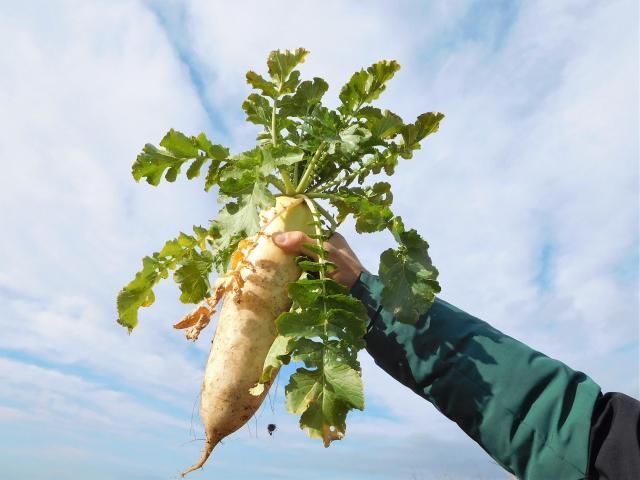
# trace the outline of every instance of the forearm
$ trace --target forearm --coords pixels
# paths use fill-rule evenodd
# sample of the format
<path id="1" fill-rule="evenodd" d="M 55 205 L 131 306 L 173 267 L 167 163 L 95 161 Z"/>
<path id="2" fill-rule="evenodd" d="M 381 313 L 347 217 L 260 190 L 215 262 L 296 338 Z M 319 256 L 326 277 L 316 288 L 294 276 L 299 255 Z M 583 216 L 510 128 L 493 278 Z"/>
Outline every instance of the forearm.
<path id="1" fill-rule="evenodd" d="M 591 411 L 601 390 L 591 379 L 507 336 L 480 320 L 439 299 L 415 326 L 398 323 L 379 304 L 381 285 L 375 276 L 363 273 L 351 292 L 368 306 L 371 322 L 366 338 L 368 350 L 378 365 L 395 378 L 432 403 L 444 414 L 455 422 L 505 468 L 521 478 L 583 478 L 587 468 Z"/>

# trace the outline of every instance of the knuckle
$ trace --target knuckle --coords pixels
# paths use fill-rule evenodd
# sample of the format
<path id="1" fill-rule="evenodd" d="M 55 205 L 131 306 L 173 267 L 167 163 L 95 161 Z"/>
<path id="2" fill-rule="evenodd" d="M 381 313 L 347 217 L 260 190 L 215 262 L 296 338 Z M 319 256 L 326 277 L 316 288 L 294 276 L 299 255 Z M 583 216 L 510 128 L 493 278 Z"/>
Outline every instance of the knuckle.
<path id="1" fill-rule="evenodd" d="M 289 237 L 292 243 L 298 245 L 305 243 L 308 241 L 308 237 L 303 232 L 299 231 L 289 232 L 290 237 Z"/>

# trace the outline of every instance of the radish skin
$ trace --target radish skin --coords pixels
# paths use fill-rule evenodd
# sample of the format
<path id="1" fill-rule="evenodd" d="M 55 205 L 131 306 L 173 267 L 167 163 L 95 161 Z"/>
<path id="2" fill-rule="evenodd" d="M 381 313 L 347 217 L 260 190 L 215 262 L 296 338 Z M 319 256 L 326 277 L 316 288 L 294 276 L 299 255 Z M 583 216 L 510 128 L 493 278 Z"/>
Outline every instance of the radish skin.
<path id="1" fill-rule="evenodd" d="M 284 212 L 267 224 L 247 258 L 253 268 L 243 268 L 241 273 L 244 283 L 238 292 L 228 293 L 224 299 L 205 371 L 201 395 L 201 414 L 206 436 L 206 442 L 201 457 L 198 462 L 184 472 L 182 476 L 202 467 L 217 444 L 224 438 L 239 429 L 252 417 L 264 400 L 271 383 L 266 384 L 263 392 L 257 397 L 248 391 L 259 382 L 266 356 L 277 334 L 275 320 L 281 313 L 289 310 L 291 302 L 288 296 L 287 286 L 300 277 L 301 271 L 295 261 L 295 255 L 286 253 L 274 244 L 271 238 L 272 233 L 297 230 L 313 234 L 313 217 L 308 207 L 301 200 L 288 197 L 277 197 L 275 211 L 270 213 Z"/>

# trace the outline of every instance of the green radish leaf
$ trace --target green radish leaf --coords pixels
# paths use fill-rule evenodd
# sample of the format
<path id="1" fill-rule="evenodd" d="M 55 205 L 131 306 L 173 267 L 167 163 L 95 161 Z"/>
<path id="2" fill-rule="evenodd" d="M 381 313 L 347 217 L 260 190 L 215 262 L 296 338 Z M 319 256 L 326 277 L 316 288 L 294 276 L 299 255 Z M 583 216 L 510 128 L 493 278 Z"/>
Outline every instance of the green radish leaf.
<path id="1" fill-rule="evenodd" d="M 307 257 L 297 257 L 296 261 L 298 265 L 303 271 L 308 272 L 318 272 L 322 271 L 326 273 L 330 273 L 338 268 L 335 263 L 329 262 L 317 262 L 305 259 Z"/>
<path id="2" fill-rule="evenodd" d="M 306 367 L 313 368 L 321 362 L 325 347 L 324 343 L 306 338 L 291 338 L 289 343 L 291 360 L 305 363 Z"/>
<path id="3" fill-rule="evenodd" d="M 393 197 L 390 190 L 391 186 L 386 182 L 378 182 L 373 185 L 363 188 L 357 187 L 340 189 L 337 196 L 331 199 L 331 202 L 338 211 L 337 221 L 342 222 L 349 215 L 353 215 L 356 220 L 356 230 L 360 233 L 364 233 L 381 231 L 388 227 L 389 223 L 393 217 L 393 214 L 389 207 L 392 203 Z"/>
<path id="4" fill-rule="evenodd" d="M 143 269 L 136 273 L 135 278 L 120 291 L 117 298 L 118 323 L 126 327 L 130 331 L 138 325 L 138 310 L 142 307 L 147 307 L 154 303 L 155 297 L 153 293 L 153 288 L 162 278 L 167 278 L 169 270 L 175 270 L 180 262 L 182 269 L 189 258 L 209 257 L 211 253 L 202 248 L 210 236 L 206 229 L 198 226 L 194 226 L 195 237 L 181 232 L 177 238 L 167 241 L 159 251 L 143 258 Z M 183 291 L 192 292 L 191 299 L 194 303 L 202 299 L 203 295 L 199 299 L 186 284 Z M 183 301 L 188 300 L 186 295 Z"/>
<path id="5" fill-rule="evenodd" d="M 201 168 L 207 160 L 203 155 L 192 162 L 187 171 L 187 178 L 192 179 L 200 175 Z"/>
<path id="6" fill-rule="evenodd" d="M 208 169 L 205 181 L 205 185 L 204 189 L 208 192 L 213 186 L 219 183 L 221 170 L 219 161 L 212 161 Z"/>
<path id="7" fill-rule="evenodd" d="M 193 250 L 189 256 L 180 261 L 180 267 L 174 272 L 174 279 L 179 286 L 181 291 L 180 300 L 184 303 L 197 303 L 210 294 L 210 286 L 209 277 L 213 268 L 213 255 L 208 251 L 199 253 Z"/>
<path id="8" fill-rule="evenodd" d="M 264 126 L 270 129 L 272 118 L 272 107 L 266 98 L 254 93 L 249 95 L 249 96 L 241 106 L 247 115 L 246 120 L 255 124 Z"/>
<path id="9" fill-rule="evenodd" d="M 154 302 L 155 298 L 152 288 L 161 278 L 160 273 L 162 269 L 161 263 L 152 257 L 147 256 L 143 258 L 143 267 L 129 284 L 118 293 L 117 300 L 118 323 L 126 327 L 130 331 L 138 324 L 138 308 L 145 306 L 149 306 Z"/>
<path id="10" fill-rule="evenodd" d="M 292 339 L 281 335 L 278 335 L 275 339 L 266 357 L 264 364 L 263 371 L 259 380 L 260 385 L 271 381 L 275 372 L 284 364 L 288 364 L 290 360 L 290 354 Z M 260 390 L 253 393 L 258 395 L 263 392 Z"/>
<path id="11" fill-rule="evenodd" d="M 408 159 L 412 157 L 413 151 L 420 148 L 419 142 L 429 135 L 438 131 L 440 121 L 445 117 L 442 113 L 434 113 L 430 112 L 419 115 L 415 123 L 405 125 L 399 129 L 403 142 L 397 152 L 404 158 Z"/>
<path id="12" fill-rule="evenodd" d="M 314 107 L 320 104 L 323 96 L 328 89 L 328 84 L 321 78 L 316 77 L 311 81 L 304 81 L 299 84 L 294 94 L 285 96 L 279 101 L 280 115 L 287 117 L 293 116 L 302 118 L 310 115 Z"/>
<path id="13" fill-rule="evenodd" d="M 399 321 L 412 324 L 416 322 L 420 316 L 428 310 L 435 299 L 435 295 L 440 292 L 440 287 L 437 281 L 438 270 L 433 266 L 428 253 L 428 245 L 415 230 L 404 231 L 404 227 L 400 219 L 393 224 L 392 230 L 400 245 L 397 249 L 388 249 L 383 252 L 380 258 L 379 276 L 384 286 L 382 293 L 382 306 L 393 314 Z"/>
<path id="14" fill-rule="evenodd" d="M 221 161 L 226 160 L 230 154 L 229 149 L 218 144 L 214 144 L 208 139 L 204 133 L 200 133 L 195 139 L 195 141 L 198 146 L 204 153 L 208 157 L 214 160 Z"/>
<path id="15" fill-rule="evenodd" d="M 274 148 L 263 149 L 264 160 L 263 161 L 263 172 L 265 166 L 271 167 L 272 169 L 284 166 L 290 166 L 303 160 L 305 152 L 302 149 L 286 145 L 281 145 Z M 271 158 L 267 157 L 268 154 Z"/>
<path id="16" fill-rule="evenodd" d="M 259 229 L 259 211 L 269 208 L 275 203 L 274 197 L 268 189 L 265 181 L 259 178 L 255 179 L 249 171 L 248 176 L 253 183 L 245 183 L 245 176 L 238 180 L 229 178 L 221 185 L 221 195 L 224 188 L 227 194 L 235 196 L 235 201 L 230 201 L 220 211 L 217 218 L 212 221 L 209 229 L 212 237 L 212 247 L 214 251 L 213 262 L 217 271 L 222 274 L 226 271 L 231 255 L 241 239 L 256 234 Z"/>
<path id="17" fill-rule="evenodd" d="M 138 181 L 142 178 L 146 179 L 147 183 L 156 186 L 160 183 L 162 177 L 165 173 L 167 169 L 176 167 L 181 165 L 185 161 L 178 158 L 166 150 L 159 149 L 151 144 L 145 144 L 143 151 L 138 157 L 132 168 L 132 173 L 135 180 Z"/>
<path id="18" fill-rule="evenodd" d="M 315 308 L 309 308 L 300 312 L 286 312 L 280 315 L 276 320 L 277 329 L 280 335 L 291 337 L 302 337 L 311 339 L 325 334 L 326 321 L 326 317 L 323 316 L 323 312 Z"/>
<path id="19" fill-rule="evenodd" d="M 387 81 L 391 79 L 400 68 L 399 64 L 395 61 L 389 61 L 383 60 L 372 65 L 366 70 L 361 70 L 353 74 L 348 83 L 344 85 L 340 93 L 339 97 L 342 102 L 342 106 L 338 108 L 345 116 L 357 112 L 362 105 L 369 103 L 378 98 L 381 93 L 385 90 Z"/>
<path id="20" fill-rule="evenodd" d="M 388 110 L 381 111 L 380 109 L 368 106 L 369 107 L 363 107 L 358 113 L 358 117 L 362 118 L 366 120 L 365 126 L 372 136 L 379 139 L 384 140 L 395 137 L 400 131 L 404 125 L 402 118 Z"/>
<path id="21" fill-rule="evenodd" d="M 265 79 L 260 75 L 253 71 L 249 71 L 246 75 L 246 80 L 253 88 L 261 91 L 262 95 L 273 98 L 277 98 L 278 92 L 276 85 L 272 82 Z"/>
<path id="22" fill-rule="evenodd" d="M 285 388 L 287 409 L 293 414 L 301 414 L 300 427 L 308 431 L 310 436 L 323 439 L 325 446 L 329 446 L 331 441 L 342 438 L 346 430 L 346 417 L 349 410 L 353 408 L 362 410 L 364 406 L 363 387 L 359 370 L 346 363 L 338 356 L 332 354 L 328 349 L 322 357 L 322 362 L 315 371 L 300 367 L 291 377 L 289 383 Z"/>
<path id="23" fill-rule="evenodd" d="M 324 295 L 340 294 L 347 295 L 348 291 L 346 288 L 333 280 L 326 278 L 320 279 L 302 279 L 290 284 L 288 288 L 290 298 L 299 306 L 303 308 L 307 308 L 317 303 L 319 298 Z"/>
<path id="24" fill-rule="evenodd" d="M 294 76 L 296 81 L 299 75 L 292 75 L 294 67 L 304 62 L 306 56 L 309 52 L 302 48 L 298 48 L 292 51 L 288 50 L 282 51 L 272 51 L 267 60 L 268 71 L 275 85 L 280 89 L 278 93 L 287 93 L 287 91 L 293 91 L 297 85 L 297 81 L 287 83 L 290 76 Z"/>
<path id="25" fill-rule="evenodd" d="M 270 207 L 274 204 L 274 199 L 271 193 L 267 190 L 264 181 L 256 180 L 250 187 L 249 193 L 243 193 L 248 190 L 244 187 L 242 191 L 233 192 L 238 194 L 239 198 L 238 202 L 228 203 L 221 211 L 216 221 L 214 221 L 218 227 L 218 230 L 222 236 L 232 236 L 238 234 L 243 234 L 246 236 L 254 235 L 259 229 L 259 218 L 258 214 L 259 210 Z"/>
<path id="26" fill-rule="evenodd" d="M 249 194 L 253 191 L 256 180 L 256 171 L 236 169 L 233 170 L 228 169 L 225 172 L 224 177 L 219 180 L 219 194 L 221 198 L 228 197 L 238 197 Z"/>
<path id="27" fill-rule="evenodd" d="M 186 136 L 180 132 L 171 129 L 160 142 L 160 146 L 163 147 L 174 155 L 179 158 L 195 158 L 198 154 L 198 149 L 196 145 L 195 140 Z"/>
<path id="28" fill-rule="evenodd" d="M 335 142 L 335 144 L 340 150 L 349 154 L 352 154 L 359 151 L 362 143 L 366 142 L 370 138 L 371 134 L 367 129 L 361 126 L 354 124 L 339 132 L 339 142 Z M 333 153 L 331 149 L 329 153 Z"/>
<path id="29" fill-rule="evenodd" d="M 187 171 L 187 178 L 192 179 L 199 175 L 202 167 L 207 161 L 211 162 L 205 186 L 206 191 L 212 186 L 215 175 L 219 168 L 221 162 L 228 157 L 228 150 L 220 145 L 212 144 L 202 132 L 196 137 L 188 137 L 172 128 L 162 139 L 159 148 L 151 144 L 146 144 L 134 163 L 132 167 L 132 174 L 135 180 L 139 181 L 143 178 L 151 185 L 158 186 L 163 176 L 170 182 L 174 182 L 185 163 L 192 162 Z"/>
<path id="30" fill-rule="evenodd" d="M 364 409 L 363 390 L 359 364 L 357 360 L 357 351 L 365 346 L 363 338 L 366 331 L 366 309 L 360 301 L 348 295 L 344 286 L 328 278 L 322 278 L 315 280 L 300 280 L 290 285 L 289 292 L 296 308 L 279 316 L 276 322 L 279 335 L 291 339 L 288 345 L 288 358 L 304 362 L 306 368 L 299 368 L 292 376 L 285 390 L 287 407 L 290 412 L 301 415 L 300 425 L 311 437 L 322 438 L 325 446 L 344 435 L 346 428 L 346 415 L 353 408 Z M 319 254 L 323 259 L 324 249 L 318 249 Z"/>

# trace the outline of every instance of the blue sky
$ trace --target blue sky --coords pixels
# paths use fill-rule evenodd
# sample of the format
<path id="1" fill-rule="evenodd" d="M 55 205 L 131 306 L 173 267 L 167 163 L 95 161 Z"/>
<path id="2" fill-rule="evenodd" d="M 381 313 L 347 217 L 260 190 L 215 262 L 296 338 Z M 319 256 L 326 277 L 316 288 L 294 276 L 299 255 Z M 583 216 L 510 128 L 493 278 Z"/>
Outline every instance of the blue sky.
<path id="1" fill-rule="evenodd" d="M 395 211 L 427 238 L 441 275 L 442 297 L 513 336 L 591 376 L 605 389 L 639 396 L 638 303 L 638 10 L 634 1 L 400 1 L 390 10 L 387 2 L 300 2 L 100 1 L 63 1 L 0 5 L 0 37 L 3 74 L 0 78 L 0 163 L 0 328 L 0 464 L 6 479 L 169 479 L 199 456 L 202 434 L 194 408 L 209 343 L 206 338 L 193 345 L 170 328 L 190 307 L 180 304 L 175 286 L 160 285 L 155 306 L 142 314 L 140 327 L 130 337 L 115 324 L 115 295 L 139 267 L 140 259 L 180 231 L 209 221 L 218 209 L 213 196 L 202 191 L 200 182 L 181 181 L 155 189 L 130 179 L 130 165 L 145 142 L 157 142 L 171 126 L 189 133 L 204 131 L 236 152 L 251 146 L 257 130 L 245 123 L 240 104 L 248 92 L 243 76 L 247 69 L 262 70 L 269 50 L 302 46 L 312 51 L 302 69 L 303 77 L 321 76 L 330 82 L 329 104 L 352 72 L 381 58 L 396 58 L 403 67 L 378 103 L 409 119 L 427 110 L 446 113 L 442 128 L 393 178 Z M 349 416 L 348 438 L 326 450 L 306 437 L 282 405 L 284 379 L 258 416 L 216 450 L 205 470 L 191 478 L 271 479 L 304 478 L 373 479 L 508 479 L 483 451 L 427 403 L 381 372 L 366 353 L 362 355 L 367 411 Z M 348 224 L 343 232 L 371 271 L 391 239 L 382 234 L 358 238 Z M 273 438 L 266 434 L 267 423 L 279 425 Z"/>

